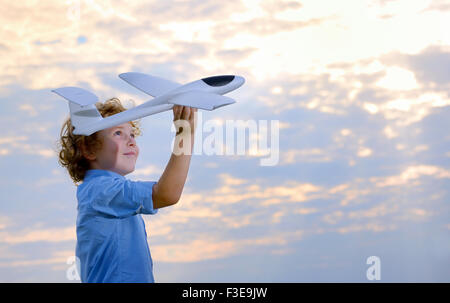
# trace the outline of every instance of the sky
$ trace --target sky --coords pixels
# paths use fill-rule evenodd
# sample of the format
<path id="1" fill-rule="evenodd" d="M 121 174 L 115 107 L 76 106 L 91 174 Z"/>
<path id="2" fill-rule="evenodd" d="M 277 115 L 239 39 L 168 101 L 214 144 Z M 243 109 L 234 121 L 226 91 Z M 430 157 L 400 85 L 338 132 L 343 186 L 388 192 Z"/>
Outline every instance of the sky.
<path id="1" fill-rule="evenodd" d="M 76 241 L 76 187 L 65 169 L 58 164 L 57 142 L 62 124 L 69 114 L 67 102 L 50 91 L 61 86 L 79 86 L 96 94 L 101 101 L 117 96 L 128 108 L 152 99 L 121 80 L 117 74 L 130 71 L 145 73 L 183 83 L 214 75 L 235 74 L 247 79 L 242 87 L 228 94 L 237 103 L 209 112 L 201 111 L 203 124 L 198 126 L 196 146 L 183 194 L 178 204 L 161 210 L 155 216 L 144 216 L 157 282 L 450 282 L 450 101 L 450 3 L 442 0 L 249 1 L 114 1 L 70 0 L 66 1 L 10 1 L 2 4 L 0 42 L 0 282 L 80 282 L 72 275 Z M 127 179 L 158 181 L 170 157 L 174 135 L 171 111 L 141 119 L 143 135 L 136 139 L 141 151 L 134 171 Z M 245 121 L 257 127 L 246 132 L 248 138 L 244 153 L 221 154 L 207 151 L 216 135 L 222 134 L 224 140 L 213 143 L 218 149 L 236 145 L 238 138 L 227 140 L 227 122 Z M 270 165 L 262 165 L 272 150 L 276 156 Z M 268 149 L 253 144 L 268 137 Z M 374 265 L 380 275 L 374 280 L 369 277 Z"/>

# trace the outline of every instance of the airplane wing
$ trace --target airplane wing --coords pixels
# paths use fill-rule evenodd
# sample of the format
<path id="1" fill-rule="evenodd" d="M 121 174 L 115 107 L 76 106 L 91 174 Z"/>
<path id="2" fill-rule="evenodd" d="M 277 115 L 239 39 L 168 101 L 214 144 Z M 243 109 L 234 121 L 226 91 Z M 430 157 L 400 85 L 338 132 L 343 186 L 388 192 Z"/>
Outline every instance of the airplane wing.
<path id="1" fill-rule="evenodd" d="M 77 104 L 83 106 L 89 105 L 98 102 L 98 97 L 92 93 L 84 89 L 76 87 L 64 87 L 56 89 L 55 89 L 51 91 L 59 95 L 69 101 Z"/>
<path id="2" fill-rule="evenodd" d="M 155 97 L 159 96 L 176 88 L 180 86 L 178 83 L 158 77 L 136 72 L 130 72 L 126 73 L 123 73 L 119 75 L 120 78 L 128 83 L 133 86 L 147 94 Z"/>
<path id="3" fill-rule="evenodd" d="M 189 91 L 187 92 L 181 93 L 172 98 L 168 100 L 168 103 L 173 104 L 187 106 L 211 111 L 220 107 L 235 103 L 236 101 L 228 97 L 216 94 L 203 92 L 199 91 Z"/>

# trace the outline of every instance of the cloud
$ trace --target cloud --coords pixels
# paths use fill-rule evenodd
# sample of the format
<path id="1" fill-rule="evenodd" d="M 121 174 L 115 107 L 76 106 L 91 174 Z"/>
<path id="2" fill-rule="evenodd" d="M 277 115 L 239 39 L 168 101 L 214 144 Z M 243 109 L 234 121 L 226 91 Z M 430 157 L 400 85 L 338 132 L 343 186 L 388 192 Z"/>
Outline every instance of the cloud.
<path id="1" fill-rule="evenodd" d="M 357 178 L 349 182 L 328 187 L 292 182 L 278 185 L 264 186 L 257 180 L 244 180 L 225 173 L 219 177 L 226 182 L 216 188 L 206 191 L 198 191 L 194 194 L 184 194 L 178 205 L 164 213 L 147 221 L 149 238 L 156 252 L 157 260 L 167 262 L 195 262 L 208 259 L 216 259 L 249 252 L 254 245 L 264 245 L 275 240 L 268 235 L 251 240 L 237 235 L 235 230 L 245 231 L 257 226 L 264 227 L 263 230 L 276 230 L 281 234 L 277 243 L 287 250 L 290 235 L 281 229 L 283 222 L 297 222 L 292 233 L 297 235 L 299 239 L 305 236 L 314 236 L 320 233 L 336 233 L 387 232 L 392 231 L 409 222 L 425 222 L 438 215 L 419 199 L 413 203 L 407 199 L 396 201 L 399 193 L 406 188 L 413 195 L 422 187 L 416 181 L 421 177 L 426 177 L 430 180 L 450 178 L 450 173 L 446 170 L 438 167 L 423 165 L 405 167 L 399 175 L 380 177 Z M 239 203 L 240 208 L 253 207 L 251 212 L 230 212 L 228 205 Z M 195 229 L 200 226 L 211 231 L 206 234 L 200 234 Z M 308 202 L 309 206 L 298 206 L 292 202 Z M 436 196 L 434 201 L 440 201 L 443 196 Z M 183 239 L 194 237 L 192 241 L 187 242 Z M 303 216 L 300 220 L 295 216 Z"/>
<path id="2" fill-rule="evenodd" d="M 317 18 L 306 21 L 291 21 L 274 18 L 273 16 L 266 16 L 262 17 L 258 17 L 245 22 L 237 23 L 233 26 L 228 28 L 229 34 L 231 37 L 231 33 L 236 33 L 236 32 L 245 34 L 247 32 L 253 35 L 265 37 L 265 36 L 272 35 L 283 32 L 288 32 L 293 30 L 297 30 L 306 27 L 315 26 L 319 25 L 326 20 L 330 20 L 327 18 Z"/>
<path id="3" fill-rule="evenodd" d="M 57 154 L 56 155 L 56 151 L 51 148 L 51 146 L 46 146 L 40 143 L 27 143 L 32 139 L 26 136 L 12 137 L 8 136 L 9 137 L 0 137 L 0 149 L 1 151 L 0 156 L 15 156 L 21 154 L 36 155 L 45 158 L 55 158 Z"/>
<path id="4" fill-rule="evenodd" d="M 163 171 L 161 168 L 151 164 L 141 168 L 136 169 L 132 174 L 133 178 L 137 178 L 148 177 L 158 175 L 160 175 Z"/>
<path id="5" fill-rule="evenodd" d="M 232 61 L 238 62 L 241 61 L 249 56 L 258 49 L 254 48 L 246 48 L 244 49 L 221 49 L 216 52 L 215 55 L 219 60 Z"/>
<path id="6" fill-rule="evenodd" d="M 443 45 L 431 45 L 416 54 L 405 54 L 397 52 L 390 53 L 382 57 L 383 62 L 388 63 L 386 64 L 402 67 L 412 71 L 415 75 L 420 84 L 429 89 L 433 89 L 434 91 L 447 90 L 450 82 L 450 50 L 449 46 Z"/>
<path id="7" fill-rule="evenodd" d="M 401 174 L 392 176 L 376 177 L 369 178 L 373 182 L 376 187 L 401 186 L 399 185 L 413 184 L 418 185 L 421 183 L 418 179 L 424 176 L 431 176 L 438 179 L 445 178 L 450 178 L 450 171 L 440 167 L 428 165 L 418 165 L 407 167 Z"/>
<path id="8" fill-rule="evenodd" d="M 360 219 L 372 218 L 377 217 L 384 216 L 390 213 L 396 212 L 399 210 L 398 205 L 390 206 L 386 204 L 380 204 L 376 206 L 369 209 L 354 211 L 350 211 L 348 214 L 348 218 L 351 219 L 355 218 Z"/>
<path id="9" fill-rule="evenodd" d="M 267 92 L 258 97 L 259 101 L 273 110 L 278 114 L 289 110 L 298 109 L 308 112 L 317 112 L 344 117 L 352 113 L 355 107 L 362 109 L 370 115 L 382 117 L 385 123 L 392 122 L 401 127 L 407 126 L 420 121 L 440 108 L 450 105 L 450 100 L 447 95 L 448 90 L 445 83 L 449 82 L 450 76 L 445 80 L 446 75 L 445 60 L 436 61 L 441 63 L 439 80 L 430 80 L 443 82 L 427 82 L 425 74 L 427 68 L 423 67 L 419 68 L 403 64 L 401 68 L 389 65 L 392 60 L 382 59 L 386 65 L 380 64 L 381 72 L 377 69 L 371 70 L 370 66 L 380 61 L 376 58 L 355 63 L 351 66 L 335 64 L 329 66 L 329 71 L 319 75 L 304 75 L 287 76 L 281 81 L 275 80 L 272 85 L 278 87 L 276 96 L 266 88 L 258 89 Z M 427 64 L 428 68 L 433 68 L 431 63 Z M 421 75 L 417 74 L 417 70 L 423 71 Z"/>
<path id="10" fill-rule="evenodd" d="M 450 228 L 446 212 L 449 172 L 445 165 L 449 156 L 446 126 L 449 98 L 448 4 L 444 1 L 368 1 L 352 0 L 345 3 L 330 1 L 325 5 L 315 0 L 218 2 L 210 1 L 155 1 L 124 3 L 113 1 L 82 0 L 66 2 L 7 2 L 0 13 L 3 23 L 0 46 L 0 92 L 2 96 L 2 124 L 4 131 L 0 140 L 0 160 L 10 170 L 2 176 L 3 192 L 7 193 L 6 213 L 0 219 L 1 267 L 42 265 L 63 271 L 70 251 L 53 252 L 55 245 L 67 245 L 75 240 L 75 227 L 43 227 L 35 223 L 44 208 L 66 207 L 46 197 L 69 195 L 60 185 L 62 175 L 55 172 L 56 156 L 53 146 L 62 122 L 54 118 L 68 115 L 66 103 L 49 93 L 50 88 L 75 84 L 92 91 L 104 100 L 115 95 L 124 100 L 131 97 L 141 102 L 149 98 L 118 79 L 117 74 L 131 70 L 150 73 L 182 82 L 214 74 L 230 73 L 244 75 L 246 85 L 236 93 L 238 103 L 221 111 L 221 119 L 277 119 L 284 126 L 280 132 L 280 164 L 273 167 L 256 167 L 253 157 L 196 158 L 202 162 L 192 170 L 180 202 L 154 216 L 144 217 L 154 260 L 165 262 L 197 262 L 241 255 L 273 255 L 279 260 L 287 254 L 299 252 L 298 242 L 310 236 L 314 244 L 312 250 L 325 243 L 319 235 L 326 235 L 326 245 L 333 248 L 340 234 L 364 239 L 370 233 L 387 233 L 379 247 L 382 252 L 396 244 L 396 231 L 418 226 L 426 235 Z M 153 163 L 163 163 L 168 151 L 161 152 L 158 142 L 167 138 L 154 132 L 148 144 L 152 152 L 132 175 L 138 179 L 156 177 L 164 169 Z M 45 255 L 26 258 L 21 249 L 42 243 Z M 30 209 L 23 219 L 23 206 Z M 16 225 L 26 219 L 30 225 Z M 161 123 L 154 118 L 150 123 Z"/>
<path id="11" fill-rule="evenodd" d="M 199 239 L 188 242 L 179 244 L 174 244 L 154 245 L 152 248 L 152 256 L 155 261 L 162 262 L 194 262 L 211 259 L 223 258 L 236 253 L 236 248 L 233 241 L 218 241 L 210 239 L 207 240 Z"/>
<path id="12" fill-rule="evenodd" d="M 294 149 L 287 150 L 282 152 L 281 165 L 287 165 L 295 163 L 304 162 L 309 162 L 307 163 L 316 162 L 328 162 L 332 161 L 332 156 L 325 150 L 317 148 L 310 149 L 302 149 L 298 150 Z"/>
<path id="13" fill-rule="evenodd" d="M 53 267 L 57 270 L 66 269 L 70 268 L 67 262 L 70 257 L 74 255 L 74 251 L 53 251 L 50 258 L 48 258 L 34 259 L 36 258 L 24 259 L 22 255 L 20 258 L 14 258 L 13 260 L 4 262 L 0 262 L 0 268 L 28 267 L 47 265 L 56 265 L 56 267 Z"/>
<path id="14" fill-rule="evenodd" d="M 54 169 L 50 172 L 50 176 L 48 177 L 42 176 L 42 175 L 38 178 L 37 179 L 35 183 L 29 185 L 35 190 L 44 191 L 45 191 L 45 187 L 51 187 L 63 184 L 67 184 L 66 182 L 68 181 L 69 177 L 67 172 L 62 168 L 58 168 L 60 169 Z M 52 157 L 56 157 L 55 156 L 52 151 Z"/>
<path id="15" fill-rule="evenodd" d="M 424 9 L 424 12 L 429 11 L 433 11 L 446 12 L 450 10 L 450 4 L 445 0 L 432 0 L 427 8 Z"/>
<path id="16" fill-rule="evenodd" d="M 0 232 L 3 228 L 4 230 L 9 224 L 10 226 L 11 219 L 8 217 L 4 216 L 0 216 Z"/>
<path id="17" fill-rule="evenodd" d="M 176 21 L 181 23 L 185 21 L 212 20 L 225 18 L 233 12 L 238 12 L 244 9 L 244 6 L 240 3 L 215 2 L 198 0 L 192 1 L 179 1 L 174 0 L 165 2 L 155 1 L 140 3 L 130 7 L 133 17 L 140 21 L 141 20 L 147 20 L 149 15 L 153 17 L 149 20 L 158 24 L 166 22 L 168 20 Z"/>
<path id="18" fill-rule="evenodd" d="M 4 231 L 0 231 L 0 243 L 12 244 L 16 244 L 38 242 L 55 242 L 72 241 L 76 240 L 76 235 L 75 228 L 73 225 L 72 227 L 60 228 L 54 228 L 40 229 L 28 230 L 26 229 L 19 232 L 15 232 L 13 233 Z"/>
<path id="19" fill-rule="evenodd" d="M 266 13 L 276 15 L 274 14 L 278 14 L 287 10 L 290 11 L 296 11 L 300 10 L 303 6 L 300 2 L 294 1 L 289 1 L 291 0 L 286 1 L 270 0 L 265 0 L 267 1 L 262 1 L 260 5 L 264 9 Z"/>
<path id="20" fill-rule="evenodd" d="M 335 228 L 337 229 L 333 230 L 341 234 L 353 233 L 367 231 L 377 232 L 381 232 L 392 231 L 397 229 L 397 226 L 393 224 L 377 223 L 369 223 L 365 224 L 356 224 L 343 227 Z"/>
<path id="21" fill-rule="evenodd" d="M 131 69 L 135 70 L 146 66 L 146 70 L 161 70 L 163 76 L 170 76 L 176 72 L 178 77 L 188 77 L 188 71 L 193 69 L 189 62 L 197 60 L 196 65 L 205 66 L 216 64 L 217 68 L 221 68 L 230 62 L 235 62 L 236 57 L 229 55 L 239 53 L 242 58 L 247 57 L 256 47 L 229 47 L 225 45 L 227 40 L 234 37 L 237 32 L 248 32 L 252 35 L 265 35 L 309 25 L 319 21 L 290 21 L 278 19 L 270 15 L 252 18 L 243 22 L 233 21 L 222 21 L 239 12 L 245 12 L 255 9 L 225 3 L 199 2 L 194 5 L 190 2 L 162 3 L 158 2 L 121 6 L 117 3 L 92 1 L 76 1 L 68 5 L 41 5 L 32 9 L 45 11 L 45 15 L 25 14 L 31 7 L 24 8 L 12 5 L 5 9 L 11 13 L 4 16 L 7 24 L 16 29 L 20 29 L 20 39 L 14 39 L 13 31 L 6 31 L 2 40 L 7 41 L 2 50 L 11 50 L 9 59 L 23 57 L 21 68 L 10 69 L 4 84 L 20 82 L 27 88 L 37 89 L 50 87 L 49 83 L 55 86 L 71 83 L 79 85 L 87 78 L 91 89 L 102 92 L 114 89 L 99 78 L 99 72 L 116 73 Z M 294 2 L 281 5 L 263 4 L 271 14 L 288 9 L 295 9 L 300 6 Z M 42 62 L 37 70 L 32 68 L 34 62 Z M 79 44 L 79 37 L 85 37 L 86 43 Z M 72 10 L 78 10 L 78 16 L 71 16 Z M 46 19 L 46 15 L 59 16 Z M 220 61 L 216 60 L 214 53 L 218 54 Z M 9 66 L 10 62 L 4 61 L 4 66 Z M 164 68 L 157 67 L 164 61 Z M 70 63 L 77 60 L 77 66 Z M 94 58 L 87 54 L 97 54 Z M 70 64 L 70 73 L 66 71 Z M 15 16 L 14 20 L 9 16 Z"/>
<path id="22" fill-rule="evenodd" d="M 274 235 L 268 235 L 263 237 L 235 240 L 219 240 L 209 237 L 202 237 L 201 235 L 190 241 L 185 241 L 181 243 L 171 244 L 154 244 L 152 247 L 152 257 L 157 262 L 171 262 L 175 263 L 182 262 L 196 262 L 214 259 L 219 259 L 229 257 L 238 254 L 248 254 L 257 250 L 261 247 L 284 247 L 291 242 L 301 240 L 304 235 L 303 231 L 295 231 L 293 232 L 285 232 Z M 277 249 L 274 254 L 280 253 Z"/>
<path id="23" fill-rule="evenodd" d="M 194 194 L 187 193 L 183 195 L 178 205 L 172 210 L 168 212 L 167 222 L 188 222 L 187 217 L 208 218 L 214 221 L 222 220 L 224 212 L 223 208 L 227 205 L 238 203 L 245 203 L 272 208 L 276 204 L 287 206 L 291 203 L 303 203 L 307 202 L 316 204 L 319 200 L 339 200 L 341 206 L 346 206 L 353 202 L 376 195 L 383 192 L 385 187 L 394 187 L 401 188 L 405 187 L 420 186 L 419 179 L 423 177 L 438 179 L 450 178 L 450 172 L 441 167 L 426 165 L 407 166 L 398 175 L 378 177 L 357 178 L 349 182 L 328 187 L 316 184 L 288 181 L 283 184 L 267 186 L 255 180 L 246 180 L 233 177 L 228 174 L 222 174 L 220 178 L 225 181 L 217 188 L 205 191 L 198 191 Z M 360 212 L 352 212 L 349 218 L 362 217 L 369 217 L 373 214 L 381 214 L 387 211 L 393 211 L 397 210 L 396 206 L 392 208 L 379 203 L 376 207 Z M 300 207 L 294 211 L 300 214 L 310 214 L 325 210 L 317 207 L 308 208 Z M 246 215 L 242 222 L 251 222 L 252 215 Z M 239 222 L 239 219 L 232 221 L 227 217 L 226 222 Z M 279 218 L 284 212 L 278 212 Z M 337 210 L 336 215 L 343 214 Z M 241 223 L 242 226 L 248 225 Z"/>

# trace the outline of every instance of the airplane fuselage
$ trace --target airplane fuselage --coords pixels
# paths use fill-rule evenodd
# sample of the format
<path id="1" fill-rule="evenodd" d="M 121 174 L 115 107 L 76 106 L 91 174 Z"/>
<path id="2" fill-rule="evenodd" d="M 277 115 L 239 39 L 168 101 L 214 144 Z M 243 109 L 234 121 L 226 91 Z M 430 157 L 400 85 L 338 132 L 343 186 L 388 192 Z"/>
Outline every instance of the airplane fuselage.
<path id="1" fill-rule="evenodd" d="M 224 75 L 222 76 L 216 76 L 200 79 L 180 86 L 133 108 L 102 119 L 101 123 L 94 123 L 77 128 L 74 130 L 74 134 L 91 134 L 99 130 L 142 118 L 146 116 L 162 112 L 172 109 L 175 104 L 169 104 L 168 101 L 180 94 L 192 91 L 198 91 L 222 95 L 234 90 L 243 85 L 245 81 L 243 77 L 231 75 Z"/>

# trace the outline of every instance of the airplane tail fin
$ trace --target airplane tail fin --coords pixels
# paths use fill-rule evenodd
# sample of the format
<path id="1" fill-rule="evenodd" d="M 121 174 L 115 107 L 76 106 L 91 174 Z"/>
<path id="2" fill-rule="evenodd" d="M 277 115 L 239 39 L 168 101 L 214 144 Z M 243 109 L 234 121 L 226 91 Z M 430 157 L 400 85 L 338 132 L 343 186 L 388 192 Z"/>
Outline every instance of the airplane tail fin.
<path id="1" fill-rule="evenodd" d="M 73 102 L 69 102 L 69 106 L 71 119 L 71 123 L 75 128 L 74 134 L 77 134 L 79 130 L 85 126 L 99 121 L 103 119 L 101 115 L 94 104 L 87 105 L 85 106 L 81 106 Z"/>
<path id="2" fill-rule="evenodd" d="M 90 92 L 81 88 L 75 87 L 63 87 L 51 91 L 69 101 L 69 106 L 71 119 L 71 123 L 75 128 L 74 134 L 79 134 L 79 130 L 85 126 L 94 123 L 103 119 L 103 118 L 94 104 L 98 101 L 98 97 Z"/>

